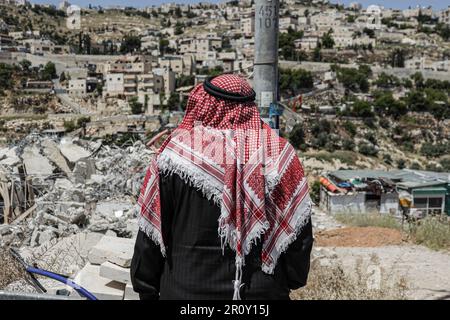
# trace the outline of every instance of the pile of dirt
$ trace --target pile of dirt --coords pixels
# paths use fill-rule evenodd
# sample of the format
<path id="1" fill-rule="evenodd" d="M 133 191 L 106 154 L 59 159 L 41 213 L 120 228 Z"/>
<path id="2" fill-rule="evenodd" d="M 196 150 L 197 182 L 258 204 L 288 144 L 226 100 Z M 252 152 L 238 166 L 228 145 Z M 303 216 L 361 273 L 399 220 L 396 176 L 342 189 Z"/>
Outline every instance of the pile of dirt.
<path id="1" fill-rule="evenodd" d="M 318 232 L 315 236 L 315 245 L 321 247 L 375 247 L 391 245 L 397 245 L 401 244 L 405 241 L 404 236 L 400 230 L 388 228 L 374 227 L 347 227 L 343 228 Z"/>

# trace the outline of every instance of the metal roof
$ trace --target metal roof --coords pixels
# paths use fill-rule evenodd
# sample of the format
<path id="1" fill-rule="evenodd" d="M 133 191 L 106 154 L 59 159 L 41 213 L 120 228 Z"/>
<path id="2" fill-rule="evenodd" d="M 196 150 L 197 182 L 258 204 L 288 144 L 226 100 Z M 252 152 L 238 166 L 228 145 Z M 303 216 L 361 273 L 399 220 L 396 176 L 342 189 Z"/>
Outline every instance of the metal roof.
<path id="1" fill-rule="evenodd" d="M 408 189 L 432 186 L 450 184 L 450 172 L 437 172 L 405 169 L 403 170 L 393 170 L 389 171 L 377 170 L 339 170 L 328 173 L 340 180 L 346 181 L 357 178 L 369 178 L 373 179 L 382 178 L 387 178 L 396 183 L 399 187 Z"/>

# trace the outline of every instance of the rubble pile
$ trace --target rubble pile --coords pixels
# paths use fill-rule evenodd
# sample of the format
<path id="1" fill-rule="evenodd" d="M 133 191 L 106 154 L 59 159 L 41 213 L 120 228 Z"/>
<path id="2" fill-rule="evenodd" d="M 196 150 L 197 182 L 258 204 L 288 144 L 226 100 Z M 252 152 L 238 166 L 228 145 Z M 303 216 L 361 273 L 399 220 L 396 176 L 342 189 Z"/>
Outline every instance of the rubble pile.
<path id="1" fill-rule="evenodd" d="M 22 179 L 24 174 L 31 181 L 33 192 L 32 203 L 23 204 L 17 199 L 11 203 L 12 211 L 16 207 L 27 207 L 18 215 L 28 215 L 18 222 L 12 221 L 5 225 L 0 219 L 0 246 L 8 245 L 38 247 L 50 241 L 83 231 L 96 232 L 122 237 L 132 237 L 136 230 L 135 212 L 134 207 L 146 169 L 153 153 L 139 140 L 132 145 L 125 148 L 105 145 L 100 141 L 89 141 L 76 138 L 57 138 L 31 134 L 14 146 L 0 149 L 0 170 L 3 183 L 9 186 Z M 0 194 L 0 205 L 4 203 L 2 196 Z M 25 167 L 21 175 L 19 166 Z M 0 207 L 1 214 L 4 207 Z"/>

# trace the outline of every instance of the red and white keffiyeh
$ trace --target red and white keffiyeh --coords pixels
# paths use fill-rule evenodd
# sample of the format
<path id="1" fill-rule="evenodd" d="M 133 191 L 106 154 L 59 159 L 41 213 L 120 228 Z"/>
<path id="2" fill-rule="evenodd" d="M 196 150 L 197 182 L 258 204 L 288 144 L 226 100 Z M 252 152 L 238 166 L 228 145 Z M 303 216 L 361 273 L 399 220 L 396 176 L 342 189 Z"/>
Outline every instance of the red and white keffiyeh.
<path id="1" fill-rule="evenodd" d="M 165 256 L 165 247 L 161 231 L 161 212 L 159 188 L 159 174 L 177 174 L 192 185 L 201 190 L 205 197 L 214 201 L 221 209 L 218 232 L 224 246 L 229 245 L 236 253 L 236 274 L 234 299 L 239 299 L 239 290 L 241 286 L 242 267 L 253 243 L 262 236 L 262 271 L 272 275 L 279 257 L 295 239 L 309 219 L 311 212 L 311 203 L 307 183 L 302 166 L 292 146 L 277 135 L 275 131 L 261 121 L 257 107 L 253 102 L 239 103 L 219 99 L 207 93 L 201 85 L 197 85 L 190 94 L 184 119 L 179 126 L 163 144 L 147 171 L 138 201 L 141 215 L 139 221 L 140 228 L 161 247 L 161 252 Z M 212 84 L 227 91 L 249 96 L 252 90 L 246 81 L 236 75 L 221 75 L 212 80 Z"/>

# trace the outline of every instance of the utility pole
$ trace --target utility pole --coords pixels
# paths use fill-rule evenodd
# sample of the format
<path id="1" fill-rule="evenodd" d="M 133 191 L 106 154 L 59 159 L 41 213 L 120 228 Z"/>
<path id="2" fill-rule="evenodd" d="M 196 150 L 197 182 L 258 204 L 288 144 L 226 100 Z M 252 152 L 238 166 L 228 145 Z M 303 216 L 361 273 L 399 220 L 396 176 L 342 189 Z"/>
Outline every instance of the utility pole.
<path id="1" fill-rule="evenodd" d="M 279 22 L 279 0 L 255 0 L 255 29 L 254 72 L 253 76 L 254 82 L 254 89 L 256 93 L 256 102 L 260 110 L 261 117 L 268 122 L 269 118 L 269 109 L 272 104 L 277 102 L 278 96 L 278 44 Z"/>

